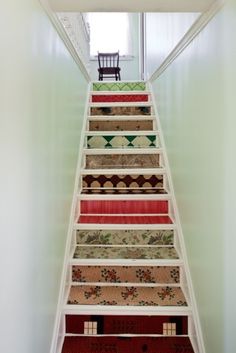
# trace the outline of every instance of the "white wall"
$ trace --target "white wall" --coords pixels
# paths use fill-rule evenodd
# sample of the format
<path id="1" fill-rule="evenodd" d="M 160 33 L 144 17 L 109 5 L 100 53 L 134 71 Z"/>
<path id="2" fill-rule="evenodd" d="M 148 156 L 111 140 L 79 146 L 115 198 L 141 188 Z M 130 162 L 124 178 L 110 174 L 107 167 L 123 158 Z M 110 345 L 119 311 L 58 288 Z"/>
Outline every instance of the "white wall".
<path id="1" fill-rule="evenodd" d="M 139 74 L 139 14 L 137 13 L 132 13 L 134 14 L 130 14 L 130 19 L 131 23 L 130 24 L 132 43 L 133 54 L 133 58 L 125 60 L 124 58 L 121 58 L 120 62 L 121 74 L 121 80 L 125 81 L 126 80 L 138 80 L 140 79 Z M 98 79 L 98 64 L 97 60 L 91 60 L 90 63 L 90 73 L 91 79 L 97 81 Z M 108 80 L 112 80 L 110 79 L 105 79 Z"/>
<path id="2" fill-rule="evenodd" d="M 235 258 L 236 239 L 235 235 L 236 223 L 235 219 L 236 171 L 236 141 L 235 137 L 236 125 L 235 88 L 236 76 L 235 61 L 236 63 L 235 24 L 236 9 L 228 6 L 218 13 L 215 17 L 182 53 L 153 84 L 165 137 L 184 234 L 190 266 L 206 347 L 206 353 L 233 353 L 236 347 L 235 320 L 236 315 L 235 300 L 236 295 L 235 274 L 236 263 Z"/>
<path id="3" fill-rule="evenodd" d="M 50 349 L 64 253 L 67 227 L 72 194 L 80 132 L 86 94 L 87 84 L 46 16 L 37 0 L 8 0 L 1 4 L 0 45 L 0 75 L 1 79 L 0 96 L 1 137 L 0 142 L 1 167 L 0 180 L 1 196 L 0 200 L 1 224 L 0 249 L 1 249 L 0 266 L 1 289 L 0 294 L 0 351 L 6 353 L 48 353 Z"/>
<path id="4" fill-rule="evenodd" d="M 147 59 L 146 66 L 147 77 L 149 78 L 154 72 L 161 64 L 168 55 L 174 48 L 179 41 L 195 21 L 199 15 L 199 13 L 146 13 L 146 55 Z"/>

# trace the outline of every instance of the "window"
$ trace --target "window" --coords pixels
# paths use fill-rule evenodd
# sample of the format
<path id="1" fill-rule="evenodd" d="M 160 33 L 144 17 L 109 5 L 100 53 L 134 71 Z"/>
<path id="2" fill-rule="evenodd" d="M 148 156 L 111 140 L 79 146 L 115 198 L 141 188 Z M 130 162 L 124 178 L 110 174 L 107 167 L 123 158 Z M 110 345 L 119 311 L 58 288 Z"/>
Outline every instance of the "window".
<path id="1" fill-rule="evenodd" d="M 88 17 L 87 17 L 90 28 L 90 55 L 93 56 L 97 55 L 97 52 L 117 52 L 119 49 L 119 54 L 122 56 L 132 55 L 131 49 L 130 28 L 130 15 L 127 13 L 88 13 Z"/>
<path id="2" fill-rule="evenodd" d="M 176 335 L 176 323 L 163 323 L 163 335 Z"/>
<path id="3" fill-rule="evenodd" d="M 84 322 L 84 334 L 91 335 L 96 335 L 97 333 L 97 322 L 91 321 L 87 322 Z"/>

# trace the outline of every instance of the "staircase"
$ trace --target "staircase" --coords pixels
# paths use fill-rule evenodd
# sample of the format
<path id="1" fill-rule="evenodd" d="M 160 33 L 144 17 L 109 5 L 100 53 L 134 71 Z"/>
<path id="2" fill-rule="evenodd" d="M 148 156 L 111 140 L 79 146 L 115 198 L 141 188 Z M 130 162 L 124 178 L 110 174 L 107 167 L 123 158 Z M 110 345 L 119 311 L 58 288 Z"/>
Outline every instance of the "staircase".
<path id="1" fill-rule="evenodd" d="M 151 95 L 144 82 L 117 83 L 93 83 L 90 95 L 81 161 L 77 199 L 70 255 L 67 265 L 67 281 L 64 289 L 65 302 L 61 312 L 61 339 L 56 353 L 106 353 L 142 352 L 165 353 L 200 353 L 197 337 L 195 331 L 195 321 L 188 282 L 186 278 L 186 263 L 183 258 L 179 227 L 176 218 L 173 195 L 170 190 L 170 176 L 166 167 L 167 162 L 163 148 L 159 124 L 153 104 Z"/>

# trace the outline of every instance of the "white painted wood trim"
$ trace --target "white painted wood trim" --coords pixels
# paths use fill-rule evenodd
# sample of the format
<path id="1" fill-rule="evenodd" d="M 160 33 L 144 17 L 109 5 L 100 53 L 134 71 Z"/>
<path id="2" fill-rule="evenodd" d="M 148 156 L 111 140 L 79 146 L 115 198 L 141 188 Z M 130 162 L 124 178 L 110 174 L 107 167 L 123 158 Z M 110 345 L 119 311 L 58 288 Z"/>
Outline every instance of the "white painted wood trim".
<path id="1" fill-rule="evenodd" d="M 56 13 L 52 10 L 48 0 L 39 0 L 40 3 L 43 8 L 48 16 L 58 34 L 66 47 L 85 78 L 89 84 L 90 81 L 91 83 L 91 78 L 83 62 L 79 56 L 72 43 L 63 26 L 58 17 Z"/>
<path id="2" fill-rule="evenodd" d="M 168 67 L 183 51 L 194 39 L 204 28 L 218 12 L 222 8 L 226 2 L 226 0 L 218 0 L 213 3 L 205 12 L 201 14 L 193 24 L 188 31 L 178 43 L 175 47 L 153 74 L 150 76 L 149 81 L 152 82 L 156 80 Z"/>
<path id="3" fill-rule="evenodd" d="M 118 121 L 116 120 L 123 121 L 130 121 L 134 120 L 137 121 L 154 120 L 156 116 L 150 115 L 137 116 L 133 115 L 121 116 L 115 115 L 113 116 L 95 115 L 93 116 L 88 116 L 88 121 Z"/>
<path id="4" fill-rule="evenodd" d="M 160 175 L 166 173 L 166 172 L 165 168 L 150 168 L 142 169 L 141 173 L 140 170 L 140 168 L 132 169 L 128 169 L 122 168 L 124 169 L 81 169 L 81 175 L 95 175 L 99 174 L 104 175 L 111 175 L 115 174 L 120 175 L 128 174 L 137 175 L 141 175 L 139 174 L 146 175 L 153 174 Z"/>
<path id="5" fill-rule="evenodd" d="M 138 131 L 85 131 L 85 136 L 127 136 L 125 135 L 132 136 L 155 136 L 159 134 L 158 131 L 154 130 L 156 131 L 149 130 L 145 131 L 141 130 L 141 131 L 136 130 Z"/>
<path id="6" fill-rule="evenodd" d="M 112 306 L 108 305 L 104 306 L 100 305 L 65 305 L 64 310 L 64 314 L 73 314 L 84 315 L 82 314 L 91 315 L 107 315 L 111 314 L 116 315 L 157 315 L 165 315 L 174 316 L 178 315 L 182 316 L 191 315 L 191 307 L 187 306 L 186 307 L 172 306 L 167 307 L 165 306 L 160 307 L 146 306 L 116 306 Z"/>
<path id="7" fill-rule="evenodd" d="M 122 265 L 121 263 L 121 259 L 71 259 L 69 263 L 70 265 L 89 266 L 127 266 L 125 265 L 132 266 L 177 266 L 182 267 L 183 265 L 183 261 L 179 259 L 146 259 L 148 260 L 142 259 L 122 259 Z"/>
<path id="8" fill-rule="evenodd" d="M 172 195 L 168 193 L 164 194 L 116 194 L 110 193 L 112 194 L 78 194 L 78 199 L 81 200 L 89 200 L 93 201 L 104 200 L 131 200 L 140 200 L 151 201 L 149 200 L 157 201 L 166 200 L 171 200 Z"/>
<path id="9" fill-rule="evenodd" d="M 127 230 L 127 224 L 96 224 L 88 223 L 90 224 L 82 223 L 75 223 L 74 226 L 74 230 L 91 230 L 95 229 L 104 230 Z M 172 230 L 176 229 L 176 224 L 174 223 L 172 224 L 148 224 L 148 229 L 151 230 Z M 130 229 L 135 230 L 146 230 L 147 228 L 147 224 L 132 224 L 130 228 Z"/>
<path id="10" fill-rule="evenodd" d="M 80 173 L 81 157 L 81 151 L 83 147 L 84 139 L 84 133 L 86 125 L 87 116 L 86 111 L 89 99 L 91 86 L 88 85 L 87 95 L 85 107 L 84 118 L 83 124 L 81 132 L 80 147 L 78 151 L 77 164 L 73 196 L 70 214 L 70 217 L 66 241 L 66 246 L 63 265 L 62 270 L 60 287 L 58 300 L 57 307 L 54 329 L 50 353 L 57 353 L 58 346 L 57 341 L 59 337 L 59 332 L 61 317 L 61 310 L 64 300 L 64 292 L 66 285 L 68 263 L 70 256 L 74 225 L 74 216 L 76 212 L 77 202 L 77 193 L 79 181 Z"/>
<path id="11" fill-rule="evenodd" d="M 163 147 L 163 153 L 165 168 L 169 177 L 169 188 L 172 195 L 172 203 L 173 211 L 175 215 L 175 223 L 177 228 L 177 232 L 179 239 L 179 244 L 182 257 L 184 264 L 186 279 L 187 284 L 189 292 L 189 296 L 191 303 L 193 314 L 194 325 L 195 325 L 197 341 L 199 344 L 198 350 L 195 350 L 195 353 L 206 353 L 205 348 L 200 320 L 194 292 L 193 284 L 191 278 L 190 270 L 187 255 L 184 239 L 180 218 L 177 202 L 175 196 L 174 189 L 170 167 L 165 144 L 162 130 L 159 116 L 158 111 L 155 100 L 153 100 L 153 107 L 156 114 L 157 124 L 159 132 L 159 136 L 161 143 Z M 152 85 L 149 81 L 148 85 L 154 98 L 154 94 Z"/>
<path id="12" fill-rule="evenodd" d="M 123 154 L 127 155 L 131 154 L 142 154 L 140 155 L 146 154 L 151 155 L 155 155 L 163 153 L 163 152 L 162 148 L 159 148 L 154 147 L 150 148 L 114 148 L 116 149 L 108 148 L 104 149 L 90 148 L 89 149 L 85 148 L 83 149 L 83 153 L 87 155 L 108 155 Z"/>

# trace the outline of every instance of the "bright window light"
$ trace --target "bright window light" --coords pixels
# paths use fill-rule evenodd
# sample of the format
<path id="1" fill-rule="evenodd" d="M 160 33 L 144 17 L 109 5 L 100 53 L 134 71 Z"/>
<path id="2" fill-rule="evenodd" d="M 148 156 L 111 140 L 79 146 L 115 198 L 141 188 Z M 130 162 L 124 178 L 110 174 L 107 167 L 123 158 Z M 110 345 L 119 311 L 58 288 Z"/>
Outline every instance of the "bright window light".
<path id="1" fill-rule="evenodd" d="M 130 44 L 129 16 L 128 13 L 88 13 L 88 20 L 90 28 L 90 55 L 92 56 L 97 55 L 98 51 L 101 52 L 115 52 L 119 51 L 120 55 L 131 55 Z"/>

